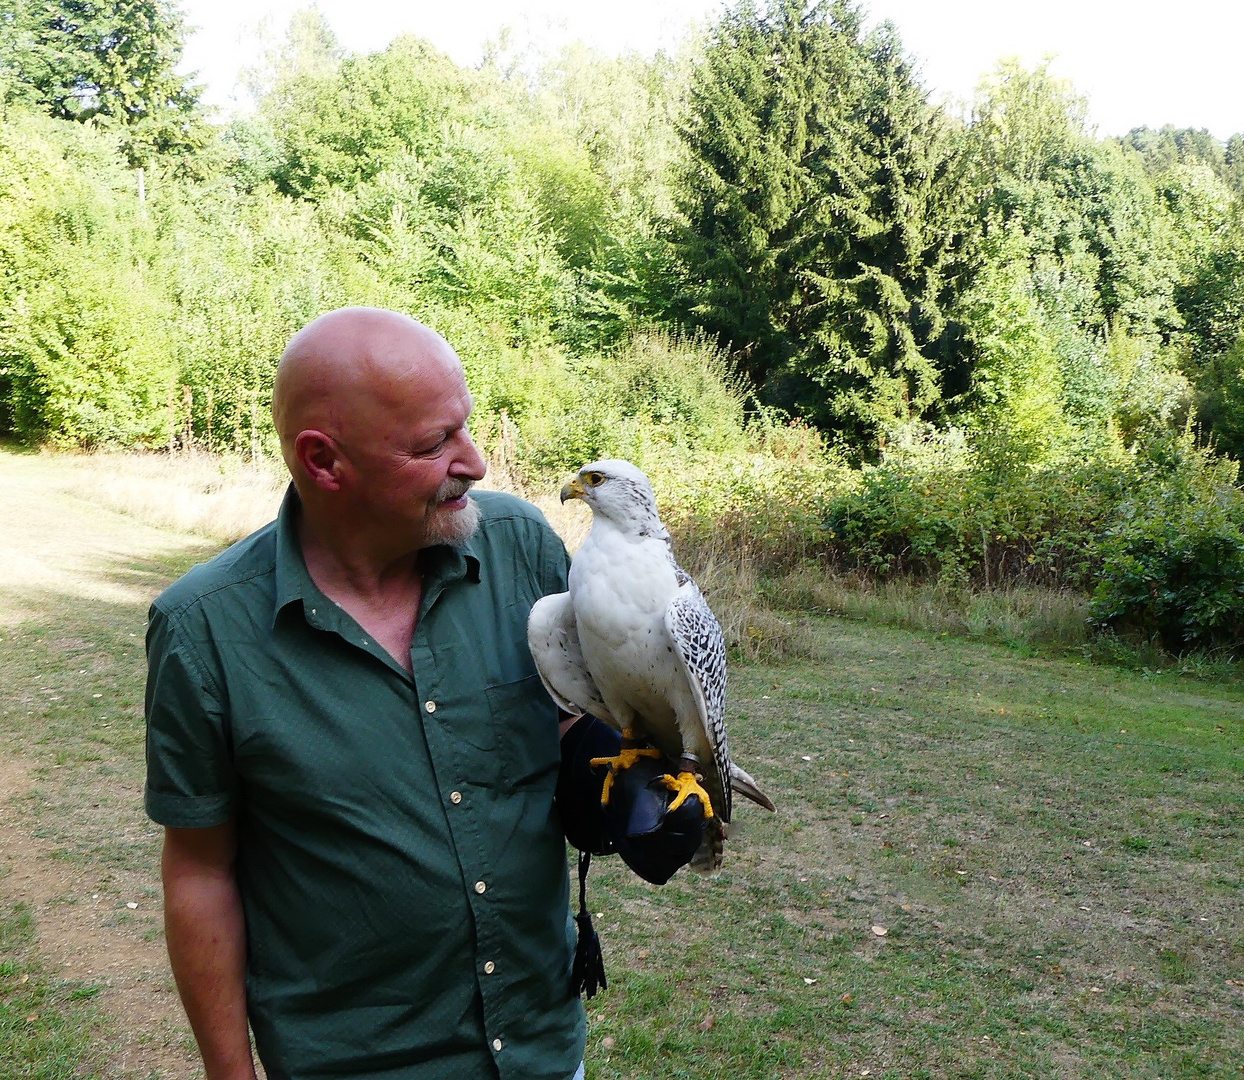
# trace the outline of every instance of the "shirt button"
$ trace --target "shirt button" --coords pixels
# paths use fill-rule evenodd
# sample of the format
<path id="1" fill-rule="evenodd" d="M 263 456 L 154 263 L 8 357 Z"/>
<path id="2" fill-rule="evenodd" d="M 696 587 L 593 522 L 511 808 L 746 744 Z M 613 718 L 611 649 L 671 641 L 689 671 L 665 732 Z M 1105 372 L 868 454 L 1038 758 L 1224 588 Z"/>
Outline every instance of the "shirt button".
<path id="1" fill-rule="evenodd" d="M 427 713 L 431 714 L 435 712 L 437 707 L 435 701 L 429 699 L 425 704 L 425 709 Z"/>
<path id="2" fill-rule="evenodd" d="M 450 796 L 450 800 L 453 804 L 457 804 L 461 803 L 463 797 L 461 791 L 453 791 Z"/>
<path id="3" fill-rule="evenodd" d="M 496 964 L 490 960 L 483 965 L 483 969 L 486 974 L 491 974 L 495 972 Z"/>
<path id="4" fill-rule="evenodd" d="M 492 1042 L 492 1047 L 494 1051 L 499 1052 L 502 1050 L 503 1044 L 501 1038 L 495 1038 Z"/>
<path id="5" fill-rule="evenodd" d="M 486 890 L 487 887 L 485 882 L 481 880 L 475 883 L 474 888 L 477 894 L 483 894 Z"/>

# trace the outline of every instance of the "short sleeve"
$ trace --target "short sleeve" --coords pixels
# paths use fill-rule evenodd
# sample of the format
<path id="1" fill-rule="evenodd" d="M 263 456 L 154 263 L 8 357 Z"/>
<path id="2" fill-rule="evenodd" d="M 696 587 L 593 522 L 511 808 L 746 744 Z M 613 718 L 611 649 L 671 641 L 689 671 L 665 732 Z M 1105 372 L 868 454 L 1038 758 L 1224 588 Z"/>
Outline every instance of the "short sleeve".
<path id="1" fill-rule="evenodd" d="M 150 611 L 147 635 L 148 676 L 146 690 L 146 765 L 145 806 L 148 816 L 160 825 L 178 828 L 201 828 L 224 824 L 233 816 L 236 785 L 224 711 L 221 706 L 219 688 L 213 685 L 204 662 L 185 632 L 169 615 L 154 605 Z"/>

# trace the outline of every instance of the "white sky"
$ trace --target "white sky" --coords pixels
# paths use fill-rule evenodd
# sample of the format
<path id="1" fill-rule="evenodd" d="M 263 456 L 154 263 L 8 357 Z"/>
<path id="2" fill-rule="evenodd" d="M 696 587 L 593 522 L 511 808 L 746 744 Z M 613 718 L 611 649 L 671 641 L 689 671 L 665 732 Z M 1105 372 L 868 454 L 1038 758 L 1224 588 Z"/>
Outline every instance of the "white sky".
<path id="1" fill-rule="evenodd" d="M 1207 128 L 1220 139 L 1244 130 L 1244 66 L 1239 53 L 1244 36 L 1244 3 L 1237 0 L 990 0 L 864 0 L 873 20 L 889 19 L 897 26 L 906 51 L 916 57 L 932 98 L 968 101 L 979 78 L 1002 56 L 1018 56 L 1030 65 L 1053 53 L 1053 73 L 1069 78 L 1090 103 L 1090 117 L 1102 135 L 1118 135 L 1140 125 Z M 720 0 L 456 0 L 319 0 L 319 7 L 345 47 L 354 53 L 381 50 L 398 33 L 411 32 L 428 39 L 462 66 L 478 63 L 484 45 L 503 25 L 536 39 L 578 39 L 610 53 L 630 48 L 646 52 L 677 43 L 691 22 L 710 20 L 723 8 Z M 183 68 L 198 71 L 208 102 L 230 112 L 238 70 L 261 54 L 265 37 L 282 38 L 291 13 L 308 0 L 182 0 L 190 32 Z"/>

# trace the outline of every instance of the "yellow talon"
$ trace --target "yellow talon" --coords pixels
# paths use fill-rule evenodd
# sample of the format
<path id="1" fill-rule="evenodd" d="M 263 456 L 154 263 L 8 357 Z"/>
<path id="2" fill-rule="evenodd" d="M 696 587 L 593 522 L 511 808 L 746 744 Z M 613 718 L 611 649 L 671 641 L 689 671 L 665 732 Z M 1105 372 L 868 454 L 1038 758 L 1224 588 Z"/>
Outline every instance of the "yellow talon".
<path id="1" fill-rule="evenodd" d="M 699 797 L 704 808 L 705 820 L 714 817 L 712 806 L 706 791 L 700 784 L 695 774 L 687 771 L 679 772 L 678 777 L 666 776 L 662 777 L 662 781 L 669 790 L 676 792 L 676 796 L 667 809 L 667 813 L 672 812 L 683 804 L 690 795 L 694 794 Z"/>
<path id="2" fill-rule="evenodd" d="M 648 757 L 661 758 L 660 751 L 654 748 L 621 748 L 617 756 L 591 758 L 589 764 L 593 767 L 608 766 L 609 770 L 602 785 L 601 806 L 608 805 L 612 786 L 616 773 L 635 764 L 641 758 Z"/>

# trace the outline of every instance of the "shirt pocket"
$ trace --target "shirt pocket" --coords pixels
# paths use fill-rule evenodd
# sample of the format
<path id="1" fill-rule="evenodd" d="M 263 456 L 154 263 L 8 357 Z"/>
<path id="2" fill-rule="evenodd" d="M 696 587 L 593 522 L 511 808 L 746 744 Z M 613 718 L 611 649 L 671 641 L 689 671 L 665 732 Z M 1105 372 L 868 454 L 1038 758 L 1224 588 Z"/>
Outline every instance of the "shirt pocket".
<path id="1" fill-rule="evenodd" d="M 560 747 L 556 709 L 537 674 L 516 681 L 489 687 L 486 692 L 491 722 L 497 739 L 499 772 L 504 788 L 512 790 L 547 781 L 552 788 L 560 765 Z"/>

